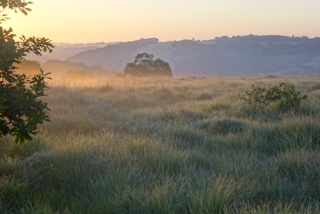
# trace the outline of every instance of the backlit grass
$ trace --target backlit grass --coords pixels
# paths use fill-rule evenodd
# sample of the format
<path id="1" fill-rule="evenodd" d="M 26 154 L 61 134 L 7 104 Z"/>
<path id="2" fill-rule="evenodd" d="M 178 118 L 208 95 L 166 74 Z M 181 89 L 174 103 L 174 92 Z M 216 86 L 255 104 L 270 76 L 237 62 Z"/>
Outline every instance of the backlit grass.
<path id="1" fill-rule="evenodd" d="M 51 122 L 43 124 L 40 128 L 40 134 L 23 148 L 16 146 L 10 137 L 0 139 L 0 213 L 7 213 L 320 213 L 320 115 L 320 97 L 318 84 L 320 76 L 300 76 L 298 77 L 247 77 L 167 78 L 153 79 L 143 78 L 133 79 L 121 77 L 94 77 L 79 80 L 63 79 L 51 81 L 45 99 L 49 104 Z M 253 109 L 241 102 L 238 95 L 253 84 L 267 85 L 284 81 L 291 83 L 309 96 L 298 111 L 285 113 Z"/>

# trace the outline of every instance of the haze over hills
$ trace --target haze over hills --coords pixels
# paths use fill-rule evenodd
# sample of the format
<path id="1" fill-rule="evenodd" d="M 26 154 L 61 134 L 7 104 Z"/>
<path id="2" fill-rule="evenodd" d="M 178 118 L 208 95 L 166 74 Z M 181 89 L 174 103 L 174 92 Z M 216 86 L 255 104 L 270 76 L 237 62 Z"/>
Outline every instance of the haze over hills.
<path id="1" fill-rule="evenodd" d="M 273 74 L 307 74 L 320 72 L 320 38 L 277 36 L 259 36 L 250 35 L 246 36 L 220 37 L 210 40 L 203 41 L 185 40 L 179 41 L 159 42 L 157 38 L 144 39 L 128 42 L 122 42 L 114 44 L 102 44 L 98 47 L 84 45 L 82 48 L 70 46 L 69 53 L 70 57 L 66 52 L 61 54 L 59 59 L 77 63 L 83 63 L 88 66 L 98 66 L 110 70 L 122 71 L 127 63 L 132 61 L 137 53 L 145 52 L 153 54 L 155 58 L 160 58 L 170 63 L 175 76 L 181 76 L 192 75 L 196 76 L 215 75 L 250 75 Z M 70 55 L 71 52 L 75 54 Z"/>
<path id="2" fill-rule="evenodd" d="M 49 60 L 44 63 L 41 63 L 42 68 L 47 72 L 50 72 L 52 76 L 57 75 L 63 75 L 68 72 L 71 71 L 85 71 L 90 72 L 96 74 L 109 74 L 113 75 L 117 72 L 113 71 L 103 68 L 102 67 L 97 65 L 93 66 L 89 66 L 83 63 L 78 63 L 66 61 L 56 60 Z"/>
<path id="3" fill-rule="evenodd" d="M 79 44 L 59 43 L 54 43 L 55 47 L 53 52 L 51 53 L 46 52 L 41 56 L 40 57 L 34 54 L 30 54 L 28 55 L 28 59 L 33 60 L 40 61 L 38 62 L 43 63 L 49 60 L 64 60 L 69 57 L 81 52 L 89 50 L 93 50 L 113 43 L 106 43 L 102 42 L 100 43 L 95 43 Z"/>
<path id="4" fill-rule="evenodd" d="M 108 45 L 102 48 L 99 48 L 94 50 L 90 50 L 76 54 L 66 59 L 68 61 L 75 62 L 79 63 L 80 62 L 84 63 L 88 65 L 99 65 L 103 67 L 108 69 L 122 71 L 127 63 L 133 60 L 135 56 L 141 48 L 146 47 L 153 44 L 159 44 L 158 39 L 151 38 L 153 39 L 143 39 L 131 42 L 125 42 L 117 44 Z"/>

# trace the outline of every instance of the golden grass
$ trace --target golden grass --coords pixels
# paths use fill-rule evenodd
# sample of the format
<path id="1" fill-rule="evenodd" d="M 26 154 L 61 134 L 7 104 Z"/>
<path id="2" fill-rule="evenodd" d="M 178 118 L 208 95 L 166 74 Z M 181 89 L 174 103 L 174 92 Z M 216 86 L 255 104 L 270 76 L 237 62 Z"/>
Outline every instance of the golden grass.
<path id="1" fill-rule="evenodd" d="M 320 130 L 320 99 L 318 86 L 320 75 L 313 76 L 279 77 L 259 77 L 151 78 L 137 78 L 100 76 L 73 80 L 69 78 L 55 78 L 48 83 L 50 87 L 45 98 L 49 105 L 51 122 L 43 124 L 40 128 L 40 134 L 24 148 L 15 147 L 10 138 L 3 139 L 0 167 L 0 211 L 5 212 L 48 213 L 239 213 L 304 213 L 319 212 L 320 170 L 319 166 Z M 292 83 L 300 90 L 309 96 L 301 112 L 278 113 L 265 110 L 256 112 L 241 102 L 238 95 L 253 84 L 272 84 L 285 81 Z"/>

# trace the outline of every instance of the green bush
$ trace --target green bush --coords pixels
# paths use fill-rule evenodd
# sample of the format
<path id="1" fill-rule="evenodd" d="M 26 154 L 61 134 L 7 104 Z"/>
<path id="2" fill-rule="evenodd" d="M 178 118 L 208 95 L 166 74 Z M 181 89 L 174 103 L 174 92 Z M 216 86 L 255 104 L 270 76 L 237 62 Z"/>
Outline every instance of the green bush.
<path id="1" fill-rule="evenodd" d="M 252 85 L 251 89 L 245 90 L 244 93 L 239 95 L 240 99 L 241 99 L 247 104 L 255 108 L 262 109 L 267 107 L 272 108 L 277 111 L 283 112 L 288 111 L 295 111 L 299 109 L 301 104 L 301 101 L 306 99 L 307 95 L 303 94 L 299 91 L 297 91 L 294 85 L 287 83 L 279 83 L 279 84 L 268 87 L 256 86 Z"/>

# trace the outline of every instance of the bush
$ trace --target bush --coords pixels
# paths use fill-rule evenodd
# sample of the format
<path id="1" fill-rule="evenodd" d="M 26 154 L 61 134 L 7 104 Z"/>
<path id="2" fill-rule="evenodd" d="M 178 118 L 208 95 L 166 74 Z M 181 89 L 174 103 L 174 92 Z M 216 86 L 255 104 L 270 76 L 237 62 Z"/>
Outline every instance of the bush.
<path id="1" fill-rule="evenodd" d="M 301 104 L 301 101 L 306 99 L 308 96 L 303 94 L 299 91 L 297 91 L 294 85 L 286 83 L 281 83 L 276 85 L 265 88 L 266 87 L 256 86 L 252 85 L 252 88 L 244 91 L 244 94 L 240 94 L 239 97 L 247 104 L 255 108 L 262 109 L 268 107 L 273 107 L 277 111 L 283 112 L 292 110 L 295 111 L 299 109 Z"/>

